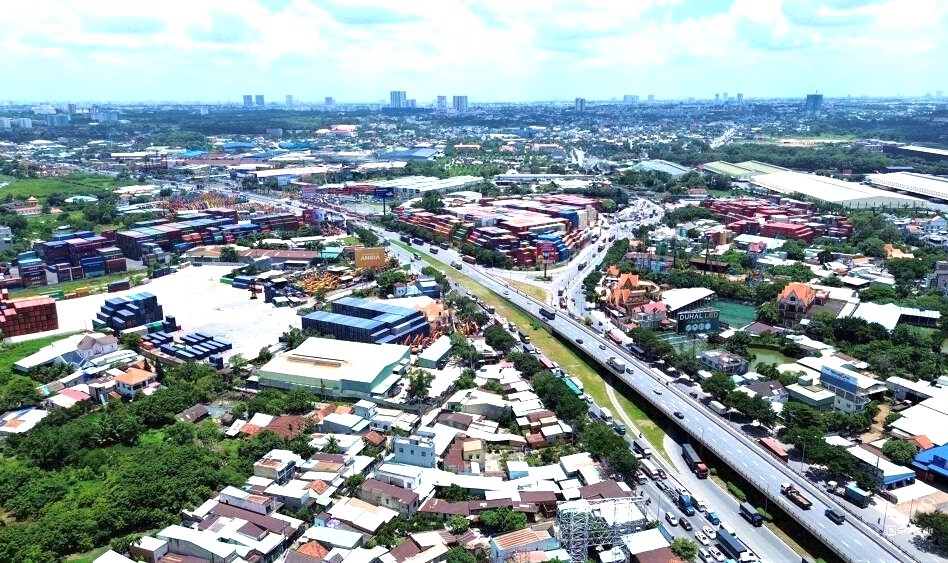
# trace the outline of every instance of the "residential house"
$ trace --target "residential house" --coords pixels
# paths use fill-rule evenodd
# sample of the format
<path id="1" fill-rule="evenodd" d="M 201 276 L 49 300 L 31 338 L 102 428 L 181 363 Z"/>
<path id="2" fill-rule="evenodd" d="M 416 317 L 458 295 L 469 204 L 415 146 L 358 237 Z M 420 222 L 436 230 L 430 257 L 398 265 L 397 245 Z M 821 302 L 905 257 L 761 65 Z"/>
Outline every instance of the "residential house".
<path id="1" fill-rule="evenodd" d="M 934 266 L 934 270 L 929 280 L 929 287 L 933 289 L 939 289 L 944 295 L 948 296 L 948 261 L 937 261 Z"/>
<path id="2" fill-rule="evenodd" d="M 289 481 L 293 476 L 298 466 L 302 464 L 302 458 L 293 452 L 288 450 L 273 449 L 253 465 L 253 475 L 271 479 L 281 485 Z"/>
<path id="3" fill-rule="evenodd" d="M 799 324 L 807 315 L 810 309 L 817 301 L 817 292 L 809 284 L 797 282 L 791 282 L 781 291 L 777 298 L 777 305 L 780 325 L 785 327 L 791 328 Z"/>
<path id="4" fill-rule="evenodd" d="M 635 307 L 646 304 L 659 296 L 659 289 L 657 285 L 648 281 L 640 281 L 639 276 L 635 274 L 626 273 L 620 275 L 619 279 L 611 289 L 606 299 L 608 304 L 612 308 L 627 314 Z"/>
<path id="5" fill-rule="evenodd" d="M 490 538 L 490 563 L 501 563 L 508 560 L 509 556 L 519 552 L 540 551 L 549 551 L 559 547 L 559 542 L 547 532 L 526 528 Z"/>
<path id="6" fill-rule="evenodd" d="M 634 323 L 639 327 L 654 330 L 658 330 L 667 317 L 667 310 L 665 305 L 658 301 L 650 301 L 633 307 L 629 311 L 630 321 Z"/>
<path id="7" fill-rule="evenodd" d="M 99 356 L 117 351 L 119 348 L 119 341 L 115 336 L 98 333 L 88 333 L 79 342 L 76 347 L 76 354 L 80 357 L 83 362 Z"/>
<path id="8" fill-rule="evenodd" d="M 359 487 L 358 498 L 375 505 L 386 507 L 396 511 L 403 516 L 410 517 L 418 510 L 420 502 L 418 494 L 411 490 L 402 488 L 389 483 L 385 483 L 374 479 L 368 479 Z"/>
<path id="9" fill-rule="evenodd" d="M 749 362 L 744 358 L 723 349 L 709 350 L 700 353 L 698 357 L 700 361 L 714 370 L 730 375 L 742 375 L 747 373 Z"/>
<path id="10" fill-rule="evenodd" d="M 393 437 L 392 446 L 394 457 L 393 462 L 404 464 L 431 468 L 436 466 L 437 462 L 437 456 L 433 436 L 426 433 L 421 433 L 409 437 L 399 436 Z"/>
<path id="11" fill-rule="evenodd" d="M 748 383 L 738 388 L 752 397 L 761 397 L 769 402 L 784 403 L 788 400 L 789 394 L 786 388 L 778 380 Z"/>
<path id="12" fill-rule="evenodd" d="M 130 367 L 127 371 L 122 374 L 115 377 L 116 387 L 116 391 L 125 398 L 133 398 L 139 393 L 148 393 L 147 389 L 153 389 L 158 386 L 157 379 L 157 374 L 146 370 L 134 367 Z"/>
<path id="13" fill-rule="evenodd" d="M 462 448 L 462 459 L 466 462 L 472 462 L 470 461 L 480 462 L 484 460 L 485 454 L 484 444 L 482 440 L 473 439 L 464 441 Z"/>

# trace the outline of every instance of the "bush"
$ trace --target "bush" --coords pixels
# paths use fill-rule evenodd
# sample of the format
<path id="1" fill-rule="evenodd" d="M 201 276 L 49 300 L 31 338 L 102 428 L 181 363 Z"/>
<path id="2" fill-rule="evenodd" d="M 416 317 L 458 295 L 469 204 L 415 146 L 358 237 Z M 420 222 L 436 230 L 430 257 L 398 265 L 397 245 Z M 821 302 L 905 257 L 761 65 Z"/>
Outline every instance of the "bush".
<path id="1" fill-rule="evenodd" d="M 731 482 L 727 482 L 726 486 L 728 491 L 736 498 L 740 501 L 743 502 L 747 500 L 746 494 L 735 484 Z"/>
<path id="2" fill-rule="evenodd" d="M 758 513 L 764 520 L 768 522 L 772 522 L 773 520 L 773 516 L 766 510 L 760 507 L 757 507 L 756 509 Z"/>

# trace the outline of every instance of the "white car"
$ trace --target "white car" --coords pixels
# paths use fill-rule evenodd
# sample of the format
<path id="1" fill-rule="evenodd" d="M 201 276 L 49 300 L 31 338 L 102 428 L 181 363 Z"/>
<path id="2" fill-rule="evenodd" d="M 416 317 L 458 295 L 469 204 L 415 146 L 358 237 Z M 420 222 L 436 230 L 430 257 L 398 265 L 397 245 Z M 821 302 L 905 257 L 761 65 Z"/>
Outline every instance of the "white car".
<path id="1" fill-rule="evenodd" d="M 709 552 L 716 562 L 720 563 L 724 563 L 726 560 L 725 556 L 721 552 L 716 546 L 709 547 Z"/>
<path id="2" fill-rule="evenodd" d="M 716 539 L 717 535 L 715 530 L 712 528 L 708 526 L 704 526 L 703 525 L 702 530 L 710 539 Z"/>
<path id="3" fill-rule="evenodd" d="M 696 531 L 695 536 L 696 540 L 703 546 L 710 546 L 710 540 L 705 534 L 700 531 Z"/>
<path id="4" fill-rule="evenodd" d="M 712 563 L 713 559 L 707 549 L 699 549 L 698 555 L 699 559 L 702 563 Z"/>
<path id="5" fill-rule="evenodd" d="M 669 511 L 665 513 L 665 518 L 668 523 L 672 526 L 678 526 L 678 521 L 677 517 L 675 517 L 673 513 Z"/>

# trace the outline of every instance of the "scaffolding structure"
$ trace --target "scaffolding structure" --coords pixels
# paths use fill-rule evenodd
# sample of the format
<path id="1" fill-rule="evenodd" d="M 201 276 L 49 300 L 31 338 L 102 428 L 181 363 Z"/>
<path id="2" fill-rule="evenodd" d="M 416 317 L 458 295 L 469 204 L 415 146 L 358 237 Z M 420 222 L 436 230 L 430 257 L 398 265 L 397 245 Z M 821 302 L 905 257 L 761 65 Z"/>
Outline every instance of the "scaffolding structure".
<path id="1" fill-rule="evenodd" d="M 558 503 L 556 528 L 561 545 L 569 554 L 572 562 L 583 562 L 587 560 L 590 547 L 600 546 L 623 546 L 622 537 L 644 528 L 647 522 L 645 509 L 646 497 L 641 493 L 631 497 L 591 500 L 581 499 Z"/>

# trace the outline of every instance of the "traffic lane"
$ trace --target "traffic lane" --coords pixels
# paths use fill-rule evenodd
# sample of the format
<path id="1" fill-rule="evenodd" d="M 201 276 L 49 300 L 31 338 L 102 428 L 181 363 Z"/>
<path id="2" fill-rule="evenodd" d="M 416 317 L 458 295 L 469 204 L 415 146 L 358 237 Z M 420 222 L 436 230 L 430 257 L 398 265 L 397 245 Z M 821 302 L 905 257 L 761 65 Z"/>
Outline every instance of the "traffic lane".
<path id="1" fill-rule="evenodd" d="M 888 561 L 892 560 L 891 554 L 876 542 L 865 542 L 860 539 L 857 545 L 861 547 L 855 558 L 867 561 Z M 713 429 L 712 431 L 720 434 L 722 439 L 731 437 L 726 431 L 704 413 L 698 411 L 689 403 L 683 402 L 681 406 L 687 410 L 685 420 L 689 420 L 689 412 L 695 421 L 703 419 L 706 424 L 704 428 Z M 562 332 L 569 331 L 572 338 L 577 334 L 583 334 L 587 337 L 597 341 L 602 339 L 597 335 L 558 316 L 551 323 L 558 327 Z M 480 272 L 478 268 L 470 268 L 467 274 L 496 293 L 501 292 L 496 289 L 502 287 L 494 279 Z M 532 312 L 537 306 L 534 302 L 518 292 L 510 295 L 512 301 L 523 309 Z M 798 519 L 805 520 L 812 525 L 817 521 L 811 511 L 803 511 L 794 505 L 787 509 L 794 513 Z M 779 492 L 779 483 L 788 479 L 778 474 L 773 476 L 769 471 L 765 471 L 763 477 L 776 485 Z M 638 365 L 638 362 L 632 361 L 633 373 L 639 375 L 638 379 L 648 377 Z M 855 527 L 848 519 L 844 526 L 852 526 L 852 531 L 865 536 L 866 532 Z M 790 480 L 800 485 L 800 478 L 794 475 Z M 641 391 L 642 385 L 640 380 L 636 385 Z M 757 454 L 760 458 L 760 453 L 752 450 L 751 454 Z M 746 444 L 742 444 L 746 447 L 753 448 Z M 680 401 L 684 401 L 684 397 L 680 397 Z M 873 553 L 880 551 L 885 554 Z M 802 486 L 807 488 L 808 483 Z M 624 352 L 621 356 L 627 356 Z M 814 502 L 820 504 L 824 503 Z"/>

